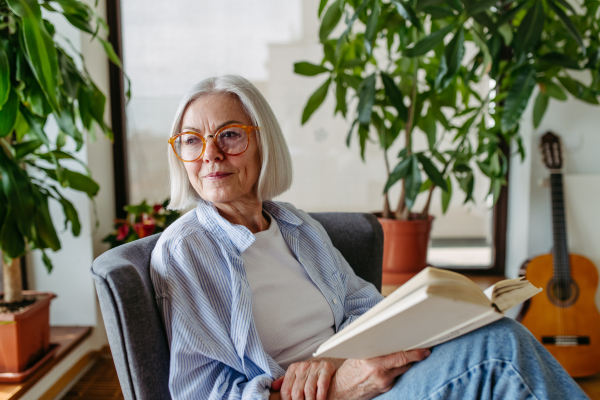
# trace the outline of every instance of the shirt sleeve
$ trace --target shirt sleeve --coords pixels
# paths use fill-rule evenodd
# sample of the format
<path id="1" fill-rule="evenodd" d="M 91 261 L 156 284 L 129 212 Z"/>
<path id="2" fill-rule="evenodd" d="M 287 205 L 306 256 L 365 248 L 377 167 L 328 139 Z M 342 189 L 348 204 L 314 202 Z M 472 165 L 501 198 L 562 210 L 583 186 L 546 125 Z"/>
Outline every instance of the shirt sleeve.
<path id="1" fill-rule="evenodd" d="M 344 301 L 344 320 L 339 327 L 338 331 L 343 329 L 367 311 L 385 298 L 377 291 L 374 285 L 357 276 L 354 271 L 337 248 L 332 246 L 340 263 L 341 271 L 345 281 L 346 295 Z"/>
<path id="2" fill-rule="evenodd" d="M 269 399 L 269 389 L 273 380 L 268 374 L 258 375 L 249 381 L 242 373 L 228 366 L 224 363 L 209 358 L 203 355 L 203 343 L 185 317 L 175 311 L 171 323 L 171 354 L 169 374 L 169 386 L 171 394 L 174 400 L 193 399 Z"/>

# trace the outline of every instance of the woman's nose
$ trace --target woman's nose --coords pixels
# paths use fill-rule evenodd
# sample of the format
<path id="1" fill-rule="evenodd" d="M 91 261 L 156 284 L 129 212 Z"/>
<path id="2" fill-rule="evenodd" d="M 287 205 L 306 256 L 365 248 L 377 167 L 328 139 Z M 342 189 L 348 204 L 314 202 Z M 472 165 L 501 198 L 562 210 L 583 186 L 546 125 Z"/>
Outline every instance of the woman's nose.
<path id="1" fill-rule="evenodd" d="M 223 160 L 224 156 L 223 152 L 219 149 L 213 137 L 210 135 L 205 138 L 206 142 L 206 146 L 203 157 L 204 162 L 208 162 L 218 160 Z"/>

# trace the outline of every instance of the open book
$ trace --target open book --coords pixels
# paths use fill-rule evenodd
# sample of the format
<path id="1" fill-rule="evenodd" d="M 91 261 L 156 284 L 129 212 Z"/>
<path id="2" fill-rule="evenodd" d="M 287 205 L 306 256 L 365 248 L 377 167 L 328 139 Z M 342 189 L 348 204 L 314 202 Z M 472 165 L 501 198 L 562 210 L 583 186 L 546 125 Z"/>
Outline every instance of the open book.
<path id="1" fill-rule="evenodd" d="M 505 311 L 528 299 L 542 290 L 533 286 L 523 278 L 504 280 L 483 291 L 470 279 L 456 272 L 428 267 L 422 271 L 352 323 L 325 342 L 318 348 L 314 356 L 340 358 L 366 359 L 412 349 L 432 347 L 464 334 L 502 318 Z"/>

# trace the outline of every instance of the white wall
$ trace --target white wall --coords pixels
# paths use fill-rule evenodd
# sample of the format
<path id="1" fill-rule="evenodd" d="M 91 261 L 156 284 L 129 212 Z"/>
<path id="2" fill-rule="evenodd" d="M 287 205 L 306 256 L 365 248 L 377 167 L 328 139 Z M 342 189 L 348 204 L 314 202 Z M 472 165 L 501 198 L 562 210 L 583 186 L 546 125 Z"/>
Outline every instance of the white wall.
<path id="1" fill-rule="evenodd" d="M 51 325 L 88 325 L 95 326 L 101 323 L 97 308 L 96 296 L 92 278 L 89 271 L 93 259 L 106 248 L 100 241 L 111 229 L 114 216 L 114 194 L 112 172 L 112 152 L 110 142 L 99 135 L 97 143 L 87 143 L 77 155 L 82 161 L 87 162 L 91 169 L 93 178 L 99 183 L 101 189 L 96 199 L 99 227 L 95 227 L 95 218 L 92 204 L 85 194 L 66 189 L 65 195 L 71 200 L 78 211 L 82 228 L 79 237 L 74 237 L 69 230 L 63 232 L 64 220 L 61 207 L 51 201 L 51 211 L 54 222 L 59 231 L 62 249 L 55 253 L 47 252 L 55 267 L 52 273 L 48 275 L 39 251 L 33 251 L 28 256 L 28 271 L 30 288 L 37 290 L 55 292 L 58 296 L 51 304 Z M 108 70 L 106 58 L 101 47 L 96 43 L 89 44 L 89 35 L 83 35 L 69 24 L 61 15 L 45 12 L 44 16 L 52 21 L 58 31 L 68 38 L 76 49 L 84 54 L 88 70 L 99 87 L 104 93 L 108 93 Z M 56 134 L 56 127 L 49 124 L 46 131 L 51 138 Z M 97 10 L 102 16 L 105 11 L 105 1 L 100 1 Z M 94 0 L 87 2 L 93 7 Z"/>

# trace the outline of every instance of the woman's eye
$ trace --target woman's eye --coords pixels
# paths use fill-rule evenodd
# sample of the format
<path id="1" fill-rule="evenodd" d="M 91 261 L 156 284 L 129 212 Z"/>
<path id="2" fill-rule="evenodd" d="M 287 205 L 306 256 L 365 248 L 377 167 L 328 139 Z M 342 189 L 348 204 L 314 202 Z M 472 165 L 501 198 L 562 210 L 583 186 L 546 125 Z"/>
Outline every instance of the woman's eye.
<path id="1" fill-rule="evenodd" d="M 239 137 L 241 135 L 237 132 L 233 131 L 225 131 L 221 133 L 221 135 L 223 138 L 234 139 Z"/>
<path id="2" fill-rule="evenodd" d="M 196 144 L 199 140 L 200 139 L 192 135 L 190 135 L 184 139 L 184 143 L 187 145 L 191 145 Z"/>

